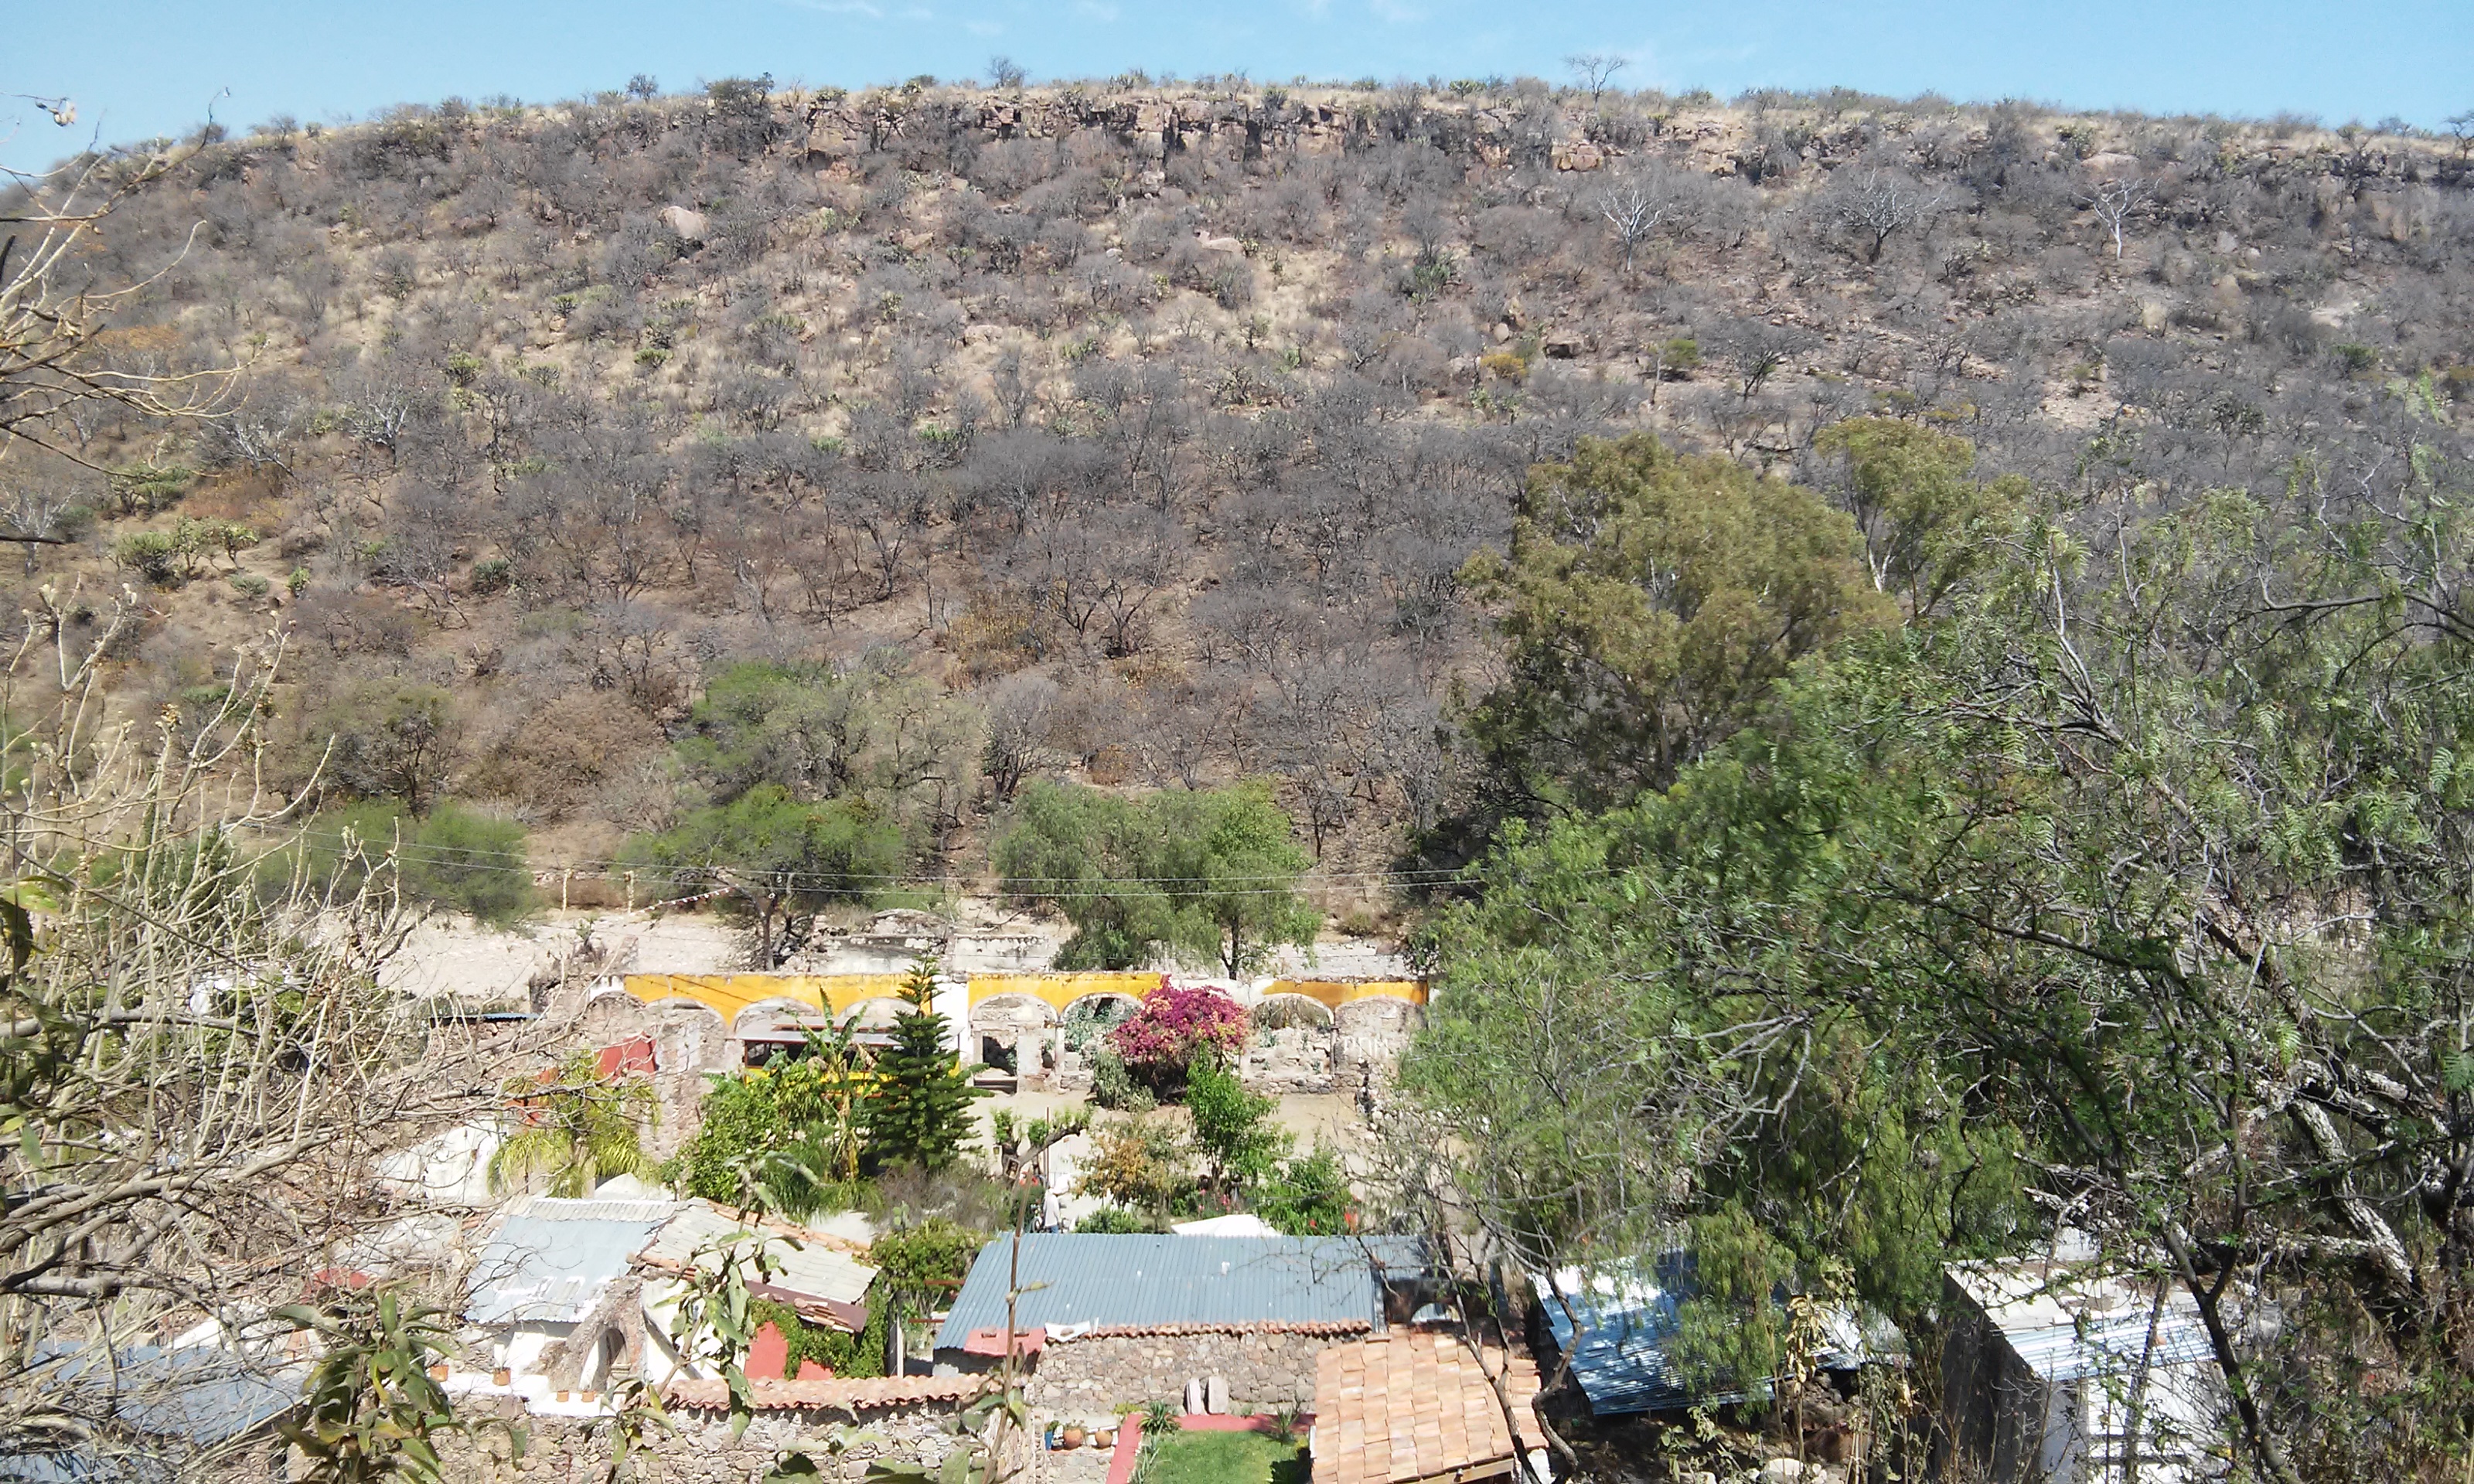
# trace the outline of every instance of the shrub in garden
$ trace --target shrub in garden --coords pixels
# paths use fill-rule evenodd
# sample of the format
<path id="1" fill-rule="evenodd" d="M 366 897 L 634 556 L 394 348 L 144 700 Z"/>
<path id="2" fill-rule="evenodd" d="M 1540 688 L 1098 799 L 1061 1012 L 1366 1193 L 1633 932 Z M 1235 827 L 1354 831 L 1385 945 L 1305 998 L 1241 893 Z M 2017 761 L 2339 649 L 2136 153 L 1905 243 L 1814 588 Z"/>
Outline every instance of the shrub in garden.
<path id="1" fill-rule="evenodd" d="M 1199 1061 L 1216 1065 L 1233 1060 L 1243 1049 L 1250 1033 L 1247 1012 L 1225 993 L 1208 988 L 1171 988 L 1155 991 L 1144 999 L 1141 1010 L 1108 1035 L 1108 1042 L 1135 1079 L 1160 1089 L 1181 1088 L 1189 1066 Z"/>

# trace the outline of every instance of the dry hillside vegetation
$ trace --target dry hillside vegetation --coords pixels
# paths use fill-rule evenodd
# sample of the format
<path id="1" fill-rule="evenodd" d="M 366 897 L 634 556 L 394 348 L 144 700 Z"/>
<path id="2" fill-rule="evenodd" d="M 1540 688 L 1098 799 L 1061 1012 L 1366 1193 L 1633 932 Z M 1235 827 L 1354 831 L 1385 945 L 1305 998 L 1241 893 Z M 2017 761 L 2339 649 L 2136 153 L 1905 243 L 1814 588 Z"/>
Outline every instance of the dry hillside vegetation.
<path id="1" fill-rule="evenodd" d="M 2402 132 L 1773 93 L 1718 101 L 1468 84 L 1444 90 L 1151 86 L 1133 79 L 1063 89 L 800 93 L 734 79 L 689 97 L 403 108 L 365 124 L 213 138 L 115 213 L 85 259 L 99 283 L 143 282 L 106 342 L 125 369 L 244 368 L 228 415 L 166 426 L 92 400 L 0 464 L 0 491 L 21 530 L 79 538 L 28 553 L 10 597 L 75 628 L 123 581 L 148 590 L 149 618 L 115 652 L 114 694 L 131 714 L 211 712 L 251 636 L 287 630 L 277 781 L 430 809 L 443 798 L 523 822 L 536 861 L 602 861 L 702 802 L 726 769 L 697 765 L 695 707 L 716 677 L 759 660 L 803 679 L 816 714 L 765 775 L 899 825 L 910 873 L 983 877 L 988 823 L 1030 778 L 1175 787 L 1268 778 L 1342 908 L 1454 816 L 1469 784 L 1457 707 L 1492 684 L 1493 644 L 1464 570 L 1507 539 L 1528 469 L 1593 437 L 1643 430 L 1854 498 L 1822 430 L 1855 415 L 1912 419 L 1973 442 L 1978 475 L 2018 474 L 2065 519 L 2171 506 L 2232 486 L 2276 504 L 2389 481 L 2433 447 L 2462 457 L 2474 371 L 2474 170 L 2459 141 Z"/>

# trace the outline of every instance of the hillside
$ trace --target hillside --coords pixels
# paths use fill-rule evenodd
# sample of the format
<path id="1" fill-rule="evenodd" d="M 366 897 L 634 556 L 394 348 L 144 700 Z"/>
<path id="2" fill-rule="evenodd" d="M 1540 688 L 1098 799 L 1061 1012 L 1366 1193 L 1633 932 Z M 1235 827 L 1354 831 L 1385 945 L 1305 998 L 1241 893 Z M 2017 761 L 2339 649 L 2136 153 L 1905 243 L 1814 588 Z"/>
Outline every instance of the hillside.
<path id="1" fill-rule="evenodd" d="M 144 587 L 145 619 L 115 651 L 114 693 L 131 716 L 212 706 L 244 643 L 287 634 L 270 778 L 330 801 L 393 796 L 419 811 L 443 796 L 523 823 L 536 866 L 595 869 L 701 798 L 691 707 L 733 663 L 811 664 L 825 743 L 791 765 L 805 789 L 852 798 L 902 828 L 909 874 L 984 880 L 989 825 L 1026 778 L 1164 787 L 1271 778 L 1333 912 L 1380 913 L 1401 859 L 1448 863 L 1476 766 L 1457 724 L 1501 668 L 1464 566 L 1507 539 L 1527 468 L 1593 437 L 1643 429 L 1853 500 L 1848 471 L 1815 435 L 1856 415 L 1908 419 L 1971 441 L 1979 476 L 2014 474 L 2095 546 L 2119 520 L 2233 487 L 2282 506 L 2340 488 L 2372 497 L 2429 451 L 2463 458 L 2474 372 L 2474 169 L 2461 144 L 2427 135 L 1830 96 L 1677 97 L 1458 83 L 1443 92 L 1244 85 L 1165 89 L 1128 78 L 1071 88 L 793 93 L 735 80 L 690 97 L 608 96 L 546 108 L 443 104 L 331 131 L 279 123 L 200 145 L 110 215 L 84 253 L 98 284 L 140 284 L 101 342 L 118 369 L 241 368 L 215 417 L 163 425 L 81 402 L 0 465 L 19 531 L 78 539 L 29 552 L 8 597 L 77 630 L 122 581 Z"/>

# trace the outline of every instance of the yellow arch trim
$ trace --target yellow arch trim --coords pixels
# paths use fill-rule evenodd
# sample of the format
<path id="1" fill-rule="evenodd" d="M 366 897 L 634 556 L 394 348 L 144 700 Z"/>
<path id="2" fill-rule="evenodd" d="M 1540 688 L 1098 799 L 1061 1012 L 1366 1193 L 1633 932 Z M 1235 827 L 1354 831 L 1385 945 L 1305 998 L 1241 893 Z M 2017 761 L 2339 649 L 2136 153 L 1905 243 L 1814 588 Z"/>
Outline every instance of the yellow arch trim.
<path id="1" fill-rule="evenodd" d="M 622 988 L 647 1005 L 664 998 L 684 997 L 711 1007 L 731 1023 L 747 1008 L 767 1000 L 789 999 L 840 1017 L 867 999 L 900 998 L 906 976 L 898 974 L 797 975 L 756 973 L 729 974 L 670 974 L 624 975 Z"/>
<path id="2" fill-rule="evenodd" d="M 1376 997 L 1398 998 L 1419 1006 L 1427 1002 L 1426 986 L 1420 981 L 1348 981 L 1284 979 L 1273 982 L 1264 989 L 1263 995 L 1289 994 L 1310 998 L 1331 1009 L 1352 1001 Z"/>
<path id="3" fill-rule="evenodd" d="M 1021 995 L 1037 999 L 1061 1012 L 1077 1000 L 1096 994 L 1114 993 L 1140 999 L 1162 987 L 1165 976 L 1156 972 L 1094 972 L 1065 973 L 972 974 L 969 979 L 968 1003 L 974 1007 L 989 999 L 1005 995 Z"/>

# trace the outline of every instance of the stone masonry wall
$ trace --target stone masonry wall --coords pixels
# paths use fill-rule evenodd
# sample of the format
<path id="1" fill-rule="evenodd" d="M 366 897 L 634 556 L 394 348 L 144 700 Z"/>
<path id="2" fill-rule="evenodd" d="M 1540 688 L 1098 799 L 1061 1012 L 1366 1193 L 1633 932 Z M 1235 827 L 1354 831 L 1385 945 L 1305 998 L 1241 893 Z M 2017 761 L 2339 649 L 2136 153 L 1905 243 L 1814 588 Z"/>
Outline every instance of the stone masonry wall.
<path id="1" fill-rule="evenodd" d="M 1041 1415 L 1107 1417 L 1119 1403 L 1144 1404 L 1156 1400 L 1180 1398 L 1187 1379 L 1219 1375 L 1225 1379 L 1231 1403 L 1267 1410 L 1285 1405 L 1310 1406 L 1314 1399 L 1318 1355 L 1336 1339 L 1327 1335 L 1249 1331 L 1226 1333 L 1089 1338 L 1044 1347 L 1024 1394 L 1031 1407 Z"/>
<path id="2" fill-rule="evenodd" d="M 829 1479 L 859 1480 L 878 1459 L 939 1465 L 958 1441 L 947 1429 L 951 1407 L 924 1407 L 864 1412 L 854 1428 L 848 1412 L 770 1410 L 756 1413 L 744 1437 L 733 1439 L 726 1412 L 672 1407 L 673 1432 L 656 1429 L 621 1477 L 673 1484 L 752 1484 L 772 1468 L 784 1448 L 805 1446 Z M 612 1454 L 611 1424 L 606 1420 L 533 1416 L 520 1419 L 528 1435 L 523 1458 L 513 1459 L 502 1432 L 490 1428 L 474 1439 L 448 1437 L 442 1443 L 443 1477 L 460 1484 L 555 1484 L 605 1477 Z M 832 1455 L 826 1445 L 836 1434 L 870 1437 Z"/>

